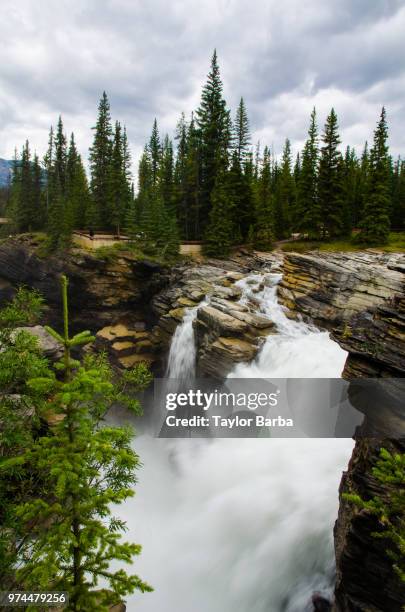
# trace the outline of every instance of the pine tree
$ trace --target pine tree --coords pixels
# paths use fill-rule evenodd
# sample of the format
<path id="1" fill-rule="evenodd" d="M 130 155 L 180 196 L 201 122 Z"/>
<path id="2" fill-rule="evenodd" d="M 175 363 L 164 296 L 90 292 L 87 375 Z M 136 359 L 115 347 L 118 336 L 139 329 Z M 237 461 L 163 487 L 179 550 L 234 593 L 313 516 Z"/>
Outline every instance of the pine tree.
<path id="1" fill-rule="evenodd" d="M 38 156 L 35 152 L 32 165 L 32 202 L 34 218 L 33 223 L 33 227 L 36 229 L 44 228 L 46 219 L 43 204 L 42 190 L 43 186 L 43 173 Z"/>
<path id="2" fill-rule="evenodd" d="M 236 114 L 234 125 L 234 146 L 236 150 L 239 164 L 243 164 L 244 157 L 248 150 L 251 140 L 247 112 L 243 98 L 241 98 Z"/>
<path id="3" fill-rule="evenodd" d="M 199 203 L 201 207 L 200 217 L 202 230 L 206 224 L 211 206 L 211 194 L 217 181 L 218 176 L 227 165 L 227 155 L 231 139 L 231 124 L 229 112 L 222 94 L 223 87 L 220 76 L 216 50 L 211 61 L 211 69 L 206 83 L 203 88 L 200 106 L 196 112 L 197 126 L 200 132 L 201 152 L 201 170 Z"/>
<path id="4" fill-rule="evenodd" d="M 175 205 L 173 197 L 174 187 L 174 166 L 173 145 L 167 134 L 163 143 L 159 173 L 159 189 L 163 199 L 164 205 L 172 217 L 176 215 Z"/>
<path id="5" fill-rule="evenodd" d="M 48 148 L 46 153 L 44 157 L 43 163 L 45 171 L 46 186 L 45 191 L 45 214 L 47 220 L 48 216 L 50 207 L 50 201 L 52 200 L 56 183 L 54 175 L 54 160 L 55 154 L 54 137 L 54 133 L 53 126 L 51 126 L 50 129 L 48 141 Z"/>
<path id="6" fill-rule="evenodd" d="M 71 359 L 71 348 L 87 344 L 93 340 L 88 330 L 70 338 L 68 325 L 67 278 L 62 276 L 62 291 L 64 331 L 62 336 L 50 328 L 46 329 L 64 346 L 64 354 L 58 368 L 64 373 L 63 380 L 57 379 L 51 371 L 45 375 L 41 372 L 26 382 L 38 394 L 45 394 L 45 409 L 60 416 L 51 435 L 42 436 L 23 454 L 6 462 L 5 469 L 11 469 L 16 465 L 26 465 L 41 476 L 46 494 L 22 503 L 15 509 L 16 515 L 22 522 L 31 526 L 30 538 L 20 546 L 17 580 L 25 589 L 60 590 L 69 593 L 69 609 L 75 612 L 86 610 L 105 612 L 120 598 L 136 590 L 151 591 L 151 587 L 135 575 L 129 576 L 123 569 L 113 570 L 110 563 L 116 559 L 128 563 L 141 551 L 140 545 L 124 543 L 120 539 L 126 525 L 121 520 L 111 516 L 111 505 L 121 503 L 132 494 L 138 458 L 130 445 L 132 434 L 128 428 L 100 427 L 100 422 L 109 404 L 119 399 L 133 410 L 139 412 L 138 402 L 125 397 L 122 392 L 117 393 L 111 382 L 112 374 L 104 358 L 90 357 L 82 364 Z M 147 372 L 139 370 L 127 375 L 126 382 L 136 382 L 141 390 L 151 381 Z M 107 581 L 110 590 L 94 590 L 101 578 Z"/>
<path id="7" fill-rule="evenodd" d="M 124 139 L 121 124 L 117 121 L 115 125 L 115 129 L 110 170 L 109 184 L 110 194 L 109 198 L 111 205 L 111 222 L 118 236 L 123 225 L 130 202 L 131 194 L 131 187 L 128 181 L 127 168 L 127 163 L 125 159 L 126 152 L 124 145 Z"/>
<path id="8" fill-rule="evenodd" d="M 291 147 L 289 139 L 286 139 L 284 147 L 280 172 L 277 184 L 277 191 L 275 203 L 275 210 L 274 229 L 277 238 L 282 238 L 288 235 L 291 225 L 291 221 L 295 221 L 294 215 L 295 199 L 295 185 L 292 173 Z"/>
<path id="9" fill-rule="evenodd" d="M 338 147 L 340 140 L 338 133 L 338 125 L 336 113 L 333 108 L 327 118 L 322 139 L 324 144 L 321 150 L 321 156 L 319 166 L 319 200 L 322 218 L 322 236 L 332 238 L 342 235 L 343 229 L 342 211 L 340 207 L 341 202 L 340 198 L 339 173 L 340 154 Z"/>
<path id="10" fill-rule="evenodd" d="M 94 201 L 94 209 L 95 215 L 88 219 L 88 223 L 93 222 L 92 230 L 96 224 L 105 229 L 111 228 L 111 203 L 109 199 L 111 193 L 109 184 L 112 152 L 112 132 L 110 110 L 110 105 L 106 94 L 104 91 L 98 109 L 98 118 L 96 123 L 93 144 L 90 150 L 90 160 L 91 180 L 90 185 L 92 197 Z"/>
<path id="11" fill-rule="evenodd" d="M 54 142 L 54 175 L 55 179 L 59 185 L 63 196 L 65 197 L 67 164 L 67 141 L 61 116 L 59 116 Z"/>
<path id="12" fill-rule="evenodd" d="M 65 203 L 60 184 L 57 182 L 55 186 L 51 201 L 49 203 L 49 207 L 47 221 L 47 226 L 48 246 L 51 251 L 62 249 L 68 245 L 69 238 L 71 229 L 68 222 L 69 221 L 65 213 Z"/>
<path id="13" fill-rule="evenodd" d="M 318 195 L 318 133 L 316 119 L 316 110 L 314 108 L 311 114 L 310 126 L 308 132 L 308 137 L 303 152 L 301 170 L 297 185 L 297 201 L 298 223 L 298 229 L 312 237 L 319 237 L 321 233 L 322 218 Z"/>
<path id="14" fill-rule="evenodd" d="M 363 213 L 364 208 L 367 195 L 367 188 L 369 177 L 369 155 L 368 144 L 366 140 L 362 154 L 360 162 L 358 182 L 358 203 L 356 215 L 354 223 L 354 227 L 358 228 L 360 224 Z"/>
<path id="15" fill-rule="evenodd" d="M 174 169 L 173 182 L 173 202 L 182 236 L 188 241 L 190 238 L 190 214 L 187 189 L 187 154 L 188 150 L 187 143 L 187 126 L 184 114 L 183 112 L 176 128 L 177 152 Z"/>
<path id="16" fill-rule="evenodd" d="M 248 180 L 244 175 L 239 158 L 238 151 L 236 148 L 232 154 L 231 165 L 229 170 L 224 177 L 225 185 L 225 191 L 228 202 L 228 209 L 233 228 L 232 232 L 233 236 L 232 243 L 241 243 L 247 235 L 251 224 L 250 211 L 250 207 L 251 203 L 249 199 Z"/>
<path id="17" fill-rule="evenodd" d="M 392 204 L 391 222 L 393 229 L 400 230 L 405 230 L 405 162 L 399 158 L 395 164 L 394 175 L 393 206 Z"/>
<path id="18" fill-rule="evenodd" d="M 84 228 L 87 224 L 88 209 L 90 202 L 90 197 L 88 183 L 86 174 L 79 152 L 78 154 L 73 132 L 71 135 L 67 159 L 66 172 L 66 200 L 67 222 L 68 226 L 72 229 Z"/>
<path id="19" fill-rule="evenodd" d="M 261 250 L 267 250 L 271 249 L 274 238 L 274 201 L 272 191 L 272 176 L 270 152 L 266 145 L 263 154 L 263 159 L 261 172 L 259 176 L 256 189 L 255 212 L 256 220 L 254 228 L 251 229 L 254 236 L 254 246 Z"/>
<path id="20" fill-rule="evenodd" d="M 139 223 L 147 210 L 153 185 L 151 161 L 150 154 L 147 146 L 145 146 L 144 150 L 139 162 L 138 171 L 138 190 L 137 201 L 138 221 Z"/>
<path id="21" fill-rule="evenodd" d="M 155 118 L 149 143 L 148 148 L 151 164 L 151 173 L 152 185 L 156 186 L 158 182 L 159 172 L 161 162 L 162 150 L 162 146 L 160 140 L 159 132 L 156 118 Z"/>
<path id="22" fill-rule="evenodd" d="M 19 196 L 17 210 L 17 224 L 19 231 L 32 231 L 34 228 L 38 219 L 38 211 L 35 210 L 33 187 L 33 179 L 31 155 L 28 141 L 27 140 L 24 147 L 23 147 L 21 159 L 21 166 L 19 174 L 20 183 Z"/>
<path id="23" fill-rule="evenodd" d="M 212 206 L 209 217 L 209 223 L 204 238 L 204 251 L 206 255 L 226 258 L 229 254 L 233 239 L 233 233 L 232 212 L 229 205 L 229 199 L 226 188 L 224 172 L 218 175 L 215 187 L 212 193 Z"/>
<path id="24" fill-rule="evenodd" d="M 377 127 L 374 133 L 374 140 L 373 147 L 370 152 L 370 164 L 365 203 L 361 223 L 361 229 L 360 240 L 368 244 L 385 244 L 388 242 L 390 227 L 390 162 L 387 145 L 388 131 L 386 120 L 386 112 L 383 106 Z"/>

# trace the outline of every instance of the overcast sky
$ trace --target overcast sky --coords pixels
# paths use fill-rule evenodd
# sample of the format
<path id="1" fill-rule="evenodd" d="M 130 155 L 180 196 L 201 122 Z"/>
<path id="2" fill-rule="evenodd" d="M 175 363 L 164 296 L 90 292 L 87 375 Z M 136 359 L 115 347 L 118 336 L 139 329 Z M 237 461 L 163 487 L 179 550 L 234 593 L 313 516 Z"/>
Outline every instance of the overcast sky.
<path id="1" fill-rule="evenodd" d="M 134 158 L 138 158 L 156 115 L 161 132 L 173 133 L 181 111 L 187 114 L 198 105 L 202 85 L 206 78 L 213 49 L 217 48 L 225 96 L 233 114 L 240 97 L 245 97 L 254 141 L 272 145 L 278 154 L 285 138 L 289 137 L 296 151 L 305 141 L 311 108 L 315 105 L 321 127 L 331 106 L 337 111 L 343 142 L 361 149 L 365 140 L 370 140 L 382 105 L 387 107 L 392 153 L 405 155 L 404 97 L 405 87 L 405 1 L 399 0 L 223 0 L 1 0 L 0 31 L 0 157 L 11 158 L 16 144 L 19 148 L 26 137 L 41 156 L 45 150 L 49 126 L 62 114 L 67 132 L 74 130 L 81 154 L 86 158 L 101 92 L 105 89 L 110 99 L 113 118 L 126 124 Z"/>

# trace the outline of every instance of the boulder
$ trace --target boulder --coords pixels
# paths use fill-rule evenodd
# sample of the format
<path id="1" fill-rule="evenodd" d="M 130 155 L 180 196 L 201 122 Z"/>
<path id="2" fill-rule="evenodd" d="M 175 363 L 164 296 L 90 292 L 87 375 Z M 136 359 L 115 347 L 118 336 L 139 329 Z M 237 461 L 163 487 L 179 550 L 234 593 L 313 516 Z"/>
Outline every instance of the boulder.
<path id="1" fill-rule="evenodd" d="M 230 337 L 241 335 L 247 330 L 247 324 L 244 322 L 211 306 L 204 306 L 199 309 L 197 317 L 197 321 L 201 322 L 210 330 L 222 336 L 232 336 Z"/>

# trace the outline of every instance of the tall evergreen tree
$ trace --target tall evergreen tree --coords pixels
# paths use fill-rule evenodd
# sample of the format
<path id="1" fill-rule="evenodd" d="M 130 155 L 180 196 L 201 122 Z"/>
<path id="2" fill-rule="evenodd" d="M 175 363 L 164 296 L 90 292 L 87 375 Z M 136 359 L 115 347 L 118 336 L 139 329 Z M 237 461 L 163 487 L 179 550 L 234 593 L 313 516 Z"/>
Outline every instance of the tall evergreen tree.
<path id="1" fill-rule="evenodd" d="M 282 159 L 279 178 L 277 186 L 277 191 L 275 205 L 275 209 L 274 230 L 277 238 L 282 238 L 288 235 L 291 225 L 291 221 L 295 221 L 294 217 L 295 197 L 295 185 L 292 173 L 291 147 L 289 139 L 286 138 Z"/>
<path id="2" fill-rule="evenodd" d="M 176 216 L 176 213 L 174 199 L 174 164 L 173 145 L 167 134 L 163 142 L 160 167 L 159 172 L 159 189 L 162 196 L 165 207 L 170 212 L 171 216 Z"/>
<path id="3" fill-rule="evenodd" d="M 76 146 L 73 132 L 71 135 L 67 159 L 66 172 L 66 200 L 67 222 L 69 227 L 78 229 L 86 227 L 89 213 L 90 198 L 87 177 L 81 158 Z"/>
<path id="4" fill-rule="evenodd" d="M 110 170 L 109 185 L 110 194 L 109 198 L 111 206 L 111 222 L 118 237 L 125 221 L 127 210 L 130 204 L 131 194 L 131 186 L 128 180 L 125 156 L 124 138 L 122 129 L 118 120 L 115 125 L 114 139 L 113 144 Z"/>
<path id="5" fill-rule="evenodd" d="M 60 187 L 63 196 L 65 195 L 67 164 L 67 141 L 63 125 L 62 117 L 59 116 L 54 142 L 54 149 L 55 153 L 54 164 L 54 176 Z"/>
<path id="6" fill-rule="evenodd" d="M 321 156 L 319 166 L 319 197 L 322 219 L 322 231 L 323 237 L 333 238 L 342 234 L 343 230 L 343 212 L 341 208 L 339 165 L 341 156 L 338 147 L 340 143 L 337 116 L 333 108 L 327 118 L 322 139 L 323 145 L 321 149 Z"/>
<path id="7" fill-rule="evenodd" d="M 395 164 L 394 173 L 394 180 L 393 199 L 391 217 L 391 222 L 393 229 L 400 230 L 405 230 L 405 162 L 399 158 L 398 159 Z"/>
<path id="8" fill-rule="evenodd" d="M 98 118 L 96 123 L 93 144 L 90 150 L 91 194 L 95 205 L 94 210 L 96 218 L 87 220 L 93 223 L 92 229 L 97 225 L 105 229 L 111 227 L 110 176 L 112 152 L 112 131 L 110 111 L 110 105 L 106 94 L 104 91 L 98 107 Z"/>
<path id="9" fill-rule="evenodd" d="M 67 279 L 62 276 L 63 336 L 48 327 L 48 331 L 62 345 L 64 353 L 58 368 L 62 375 L 57 376 L 42 363 L 26 382 L 26 386 L 34 391 L 32 404 L 45 417 L 45 410 L 59 416 L 51 435 L 41 435 L 18 455 L 2 463 L 2 473 L 18 466 L 28 467 L 35 478 L 43 483 L 40 496 L 36 492 L 27 500 L 22 500 L 15 508 L 15 514 L 23 525 L 30 525 L 30 531 L 18 544 L 17 562 L 14 571 L 18 583 L 28 590 L 37 589 L 47 592 L 50 588 L 67 592 L 69 596 L 69 610 L 76 612 L 84 611 L 105 612 L 122 597 L 137 590 L 143 592 L 153 590 L 136 575 L 130 575 L 122 568 L 114 568 L 111 563 L 115 560 L 129 564 L 141 550 L 139 545 L 121 541 L 126 524 L 111 514 L 111 506 L 122 502 L 132 496 L 138 457 L 131 447 L 131 431 L 127 428 L 101 427 L 100 423 L 107 408 L 118 398 L 134 411 L 139 413 L 138 401 L 131 400 L 114 388 L 110 369 L 103 358 L 88 358 L 82 363 L 72 360 L 71 354 L 72 348 L 87 344 L 93 340 L 89 332 L 83 332 L 73 337 L 69 336 L 67 292 Z M 138 383 L 139 390 L 145 388 L 143 381 L 150 382 L 150 377 L 144 368 L 138 372 L 134 371 L 125 378 L 125 384 Z M 105 581 L 109 589 L 95 589 L 101 580 Z"/>
<path id="10" fill-rule="evenodd" d="M 383 106 L 377 127 L 374 133 L 374 141 L 373 146 L 370 152 L 370 159 L 369 176 L 367 185 L 366 196 L 361 224 L 361 231 L 360 240 L 368 244 L 384 244 L 388 242 L 390 227 L 390 161 L 387 144 L 388 132 L 385 109 Z"/>
<path id="11" fill-rule="evenodd" d="M 212 193 L 212 207 L 209 216 L 209 223 L 204 238 L 204 251 L 206 255 L 225 258 L 223 257 L 228 257 L 233 240 L 233 232 L 234 228 L 232 220 L 232 212 L 226 187 L 226 182 L 224 173 L 220 173 L 217 177 L 215 187 Z"/>
<path id="12" fill-rule="evenodd" d="M 297 186 L 297 197 L 298 229 L 312 237 L 319 237 L 321 232 L 321 227 L 322 221 L 318 195 L 318 132 L 316 118 L 316 109 L 314 108 L 311 114 L 310 124 L 308 132 L 308 138 L 305 144 L 302 156 L 302 164 Z"/>
<path id="13" fill-rule="evenodd" d="M 272 191 L 272 176 L 270 152 L 266 145 L 263 154 L 263 159 L 261 172 L 258 178 L 256 191 L 255 210 L 256 221 L 253 229 L 254 235 L 254 244 L 258 249 L 267 250 L 271 248 L 274 237 L 274 199 Z"/>
<path id="14" fill-rule="evenodd" d="M 249 122 L 245 104 L 243 98 L 241 98 L 236 114 L 234 125 L 234 146 L 236 150 L 238 159 L 240 164 L 243 164 L 244 157 L 248 150 L 251 140 L 249 126 Z"/>
<path id="15" fill-rule="evenodd" d="M 211 62 L 211 69 L 208 75 L 207 82 L 203 88 L 200 106 L 196 112 L 197 126 L 200 132 L 201 152 L 200 200 L 201 212 L 201 227 L 205 225 L 211 205 L 211 194 L 217 181 L 217 177 L 226 168 L 228 161 L 227 156 L 231 138 L 231 126 L 230 115 L 223 97 L 223 87 L 220 76 L 216 51 L 214 51 Z"/>
<path id="16" fill-rule="evenodd" d="M 151 165 L 151 171 L 152 185 L 156 186 L 158 182 L 160 165 L 161 164 L 162 148 L 157 122 L 156 118 L 155 118 L 149 143 L 148 148 L 150 157 Z"/>

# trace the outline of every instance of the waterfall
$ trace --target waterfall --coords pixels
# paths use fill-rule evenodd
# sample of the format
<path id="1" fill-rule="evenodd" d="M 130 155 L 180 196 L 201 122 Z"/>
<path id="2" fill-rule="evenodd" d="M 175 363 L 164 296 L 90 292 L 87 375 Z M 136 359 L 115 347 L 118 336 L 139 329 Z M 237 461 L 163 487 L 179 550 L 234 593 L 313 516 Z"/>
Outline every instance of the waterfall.
<path id="1" fill-rule="evenodd" d="M 340 377 L 347 355 L 345 351 L 336 343 L 331 340 L 328 331 L 320 331 L 313 326 L 300 321 L 296 321 L 286 316 L 286 309 L 277 302 L 277 285 L 281 279 L 282 274 L 269 274 L 264 276 L 258 275 L 253 275 L 238 282 L 243 292 L 241 300 L 244 304 L 255 304 L 259 311 L 274 322 L 277 333 L 269 335 L 257 357 L 253 363 L 237 365 L 230 376 L 238 378 L 329 378 Z"/>
<path id="2" fill-rule="evenodd" d="M 342 471 L 346 468 L 353 444 L 349 439 L 158 439 L 143 435 L 135 439 L 134 445 L 142 460 L 136 496 L 119 509 L 129 528 L 126 539 L 143 544 L 143 550 L 133 570 L 156 588 L 152 594 L 134 594 L 127 598 L 127 612 L 303 612 L 312 610 L 310 599 L 315 590 L 331 596 L 334 578 L 333 527 L 338 511 L 338 488 Z M 276 325 L 277 333 L 268 336 L 255 360 L 249 364 L 238 364 L 230 377 L 307 377 L 340 376 L 346 354 L 324 333 L 301 321 L 291 321 L 277 301 L 276 292 L 280 275 L 251 275 L 239 282 L 243 292 L 240 301 L 269 317 Z M 166 375 L 178 378 L 193 377 L 195 365 L 193 322 L 197 314 L 197 307 L 188 310 L 173 336 Z"/>
<path id="3" fill-rule="evenodd" d="M 197 316 L 198 307 L 187 308 L 182 321 L 177 327 L 174 334 L 171 342 L 166 373 L 166 377 L 186 381 L 195 377 L 196 353 L 196 348 L 194 338 L 194 334 L 193 323 Z"/>

